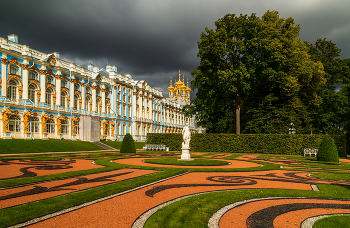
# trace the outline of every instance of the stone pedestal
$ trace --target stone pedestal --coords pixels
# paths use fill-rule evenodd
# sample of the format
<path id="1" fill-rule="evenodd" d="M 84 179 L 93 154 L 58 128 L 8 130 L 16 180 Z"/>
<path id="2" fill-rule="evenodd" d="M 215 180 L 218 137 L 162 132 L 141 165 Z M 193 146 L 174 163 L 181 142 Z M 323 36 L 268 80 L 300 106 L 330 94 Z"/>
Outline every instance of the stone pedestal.
<path id="1" fill-rule="evenodd" d="M 185 160 L 190 161 L 194 159 L 191 159 L 190 150 L 190 148 L 186 147 L 182 147 L 182 153 L 180 161 L 181 160 Z"/>

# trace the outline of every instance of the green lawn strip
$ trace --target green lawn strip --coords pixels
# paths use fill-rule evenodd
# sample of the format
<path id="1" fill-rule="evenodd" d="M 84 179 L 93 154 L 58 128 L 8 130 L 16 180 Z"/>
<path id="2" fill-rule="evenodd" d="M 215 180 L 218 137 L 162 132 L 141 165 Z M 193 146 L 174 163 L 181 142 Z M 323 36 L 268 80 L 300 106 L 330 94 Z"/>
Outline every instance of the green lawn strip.
<path id="1" fill-rule="evenodd" d="M 171 169 L 173 170 L 168 170 L 154 174 L 134 178 L 127 180 L 114 183 L 87 190 L 56 197 L 42 200 L 21 205 L 18 206 L 0 210 L 0 227 L 5 227 L 20 223 L 39 217 L 62 210 L 67 208 L 85 203 L 94 200 L 110 195 L 125 191 L 133 188 L 176 175 L 184 172 L 184 170 L 178 169 Z"/>
<path id="2" fill-rule="evenodd" d="M 86 151 L 102 150 L 104 149 L 90 142 L 79 141 L 61 140 L 34 140 L 14 139 L 8 140 L 4 139 L 0 139 L 0 154 L 25 153 L 51 152 L 75 151 Z"/>
<path id="3" fill-rule="evenodd" d="M 350 215 L 337 215 L 329 217 L 328 217 L 318 220 L 314 223 L 313 228 L 327 228 L 344 227 L 348 227 L 350 223 Z"/>
<path id="4" fill-rule="evenodd" d="M 169 205 L 159 210 L 147 220 L 144 228 L 167 228 L 165 227 L 174 228 L 178 227 L 185 228 L 197 228 L 208 227 L 208 220 L 216 211 L 225 206 L 240 201 L 257 198 L 274 197 L 309 197 L 332 198 L 343 198 L 350 199 L 350 188 L 348 187 L 319 185 L 320 192 L 300 190 L 268 189 L 252 189 L 215 192 L 194 196 L 184 199 Z"/>
<path id="5" fill-rule="evenodd" d="M 218 160 L 200 159 L 195 159 L 191 161 L 186 161 L 178 160 L 178 158 L 166 158 L 162 159 L 146 159 L 145 161 L 146 163 L 163 164 L 172 165 L 191 166 L 213 166 L 228 165 L 229 163 L 225 161 Z"/>
<path id="6" fill-rule="evenodd" d="M 120 150 L 122 143 L 122 141 L 101 141 L 101 143 L 103 143 L 116 149 L 119 149 Z M 137 149 L 143 149 L 143 147 L 144 147 L 146 143 L 144 142 L 134 142 L 136 150 Z"/>
<path id="7" fill-rule="evenodd" d="M 314 177 L 321 178 L 325 179 L 338 180 L 350 181 L 350 173 L 316 173 L 311 175 Z"/>

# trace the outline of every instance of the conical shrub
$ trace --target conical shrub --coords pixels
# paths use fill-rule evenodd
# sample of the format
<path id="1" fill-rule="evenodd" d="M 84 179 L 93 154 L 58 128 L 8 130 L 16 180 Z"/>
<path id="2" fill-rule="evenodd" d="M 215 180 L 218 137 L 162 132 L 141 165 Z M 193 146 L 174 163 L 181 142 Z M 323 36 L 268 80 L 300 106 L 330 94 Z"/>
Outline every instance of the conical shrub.
<path id="1" fill-rule="evenodd" d="M 322 141 L 319 148 L 317 155 L 317 159 L 318 161 L 331 162 L 339 162 L 339 158 L 337 148 L 332 138 L 328 136 L 326 136 Z"/>
<path id="2" fill-rule="evenodd" d="M 136 153 L 136 150 L 133 138 L 132 137 L 128 132 L 124 137 L 122 143 L 121 150 L 120 148 L 120 153 Z"/>

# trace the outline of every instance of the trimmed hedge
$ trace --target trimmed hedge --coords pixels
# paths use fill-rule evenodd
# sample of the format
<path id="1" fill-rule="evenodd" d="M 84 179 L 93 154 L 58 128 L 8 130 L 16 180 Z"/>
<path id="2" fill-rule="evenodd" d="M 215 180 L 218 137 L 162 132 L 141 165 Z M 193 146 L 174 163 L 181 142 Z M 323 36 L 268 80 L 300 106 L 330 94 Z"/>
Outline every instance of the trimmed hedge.
<path id="1" fill-rule="evenodd" d="M 331 162 L 335 162 L 339 163 L 339 158 L 336 145 L 335 145 L 334 141 L 331 137 L 327 136 L 322 140 L 317 155 L 317 160 L 320 161 Z"/>
<path id="2" fill-rule="evenodd" d="M 127 132 L 123 139 L 120 151 L 120 153 L 136 153 L 136 150 L 133 137 L 128 133 Z"/>
<path id="3" fill-rule="evenodd" d="M 315 134 L 312 135 L 300 134 L 227 134 L 203 133 L 205 134 L 192 134 L 190 144 L 191 152 L 220 152 L 243 153 L 256 153 L 279 154 L 302 155 L 304 148 L 311 148 L 318 149 L 322 140 L 327 135 Z M 146 144 L 165 144 L 173 151 L 181 151 L 182 134 L 176 133 L 148 133 Z M 346 156 L 346 140 L 345 135 L 332 135 L 339 152 L 339 156 L 342 157 Z"/>

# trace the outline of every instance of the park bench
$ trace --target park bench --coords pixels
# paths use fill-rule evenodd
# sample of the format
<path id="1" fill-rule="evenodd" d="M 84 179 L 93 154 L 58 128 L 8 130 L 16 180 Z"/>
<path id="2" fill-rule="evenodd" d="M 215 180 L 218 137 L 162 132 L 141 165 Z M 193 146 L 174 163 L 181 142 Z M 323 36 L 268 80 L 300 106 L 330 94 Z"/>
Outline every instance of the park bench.
<path id="1" fill-rule="evenodd" d="M 304 149 L 304 156 L 307 155 L 309 155 L 311 158 L 311 155 L 315 155 L 316 158 L 318 150 L 319 149 Z"/>
<path id="2" fill-rule="evenodd" d="M 169 147 L 166 147 L 166 145 L 160 144 L 145 144 L 145 147 L 144 145 L 143 149 L 148 150 L 153 150 L 151 151 L 156 150 L 169 151 Z"/>

